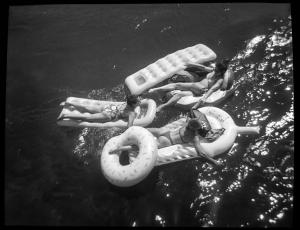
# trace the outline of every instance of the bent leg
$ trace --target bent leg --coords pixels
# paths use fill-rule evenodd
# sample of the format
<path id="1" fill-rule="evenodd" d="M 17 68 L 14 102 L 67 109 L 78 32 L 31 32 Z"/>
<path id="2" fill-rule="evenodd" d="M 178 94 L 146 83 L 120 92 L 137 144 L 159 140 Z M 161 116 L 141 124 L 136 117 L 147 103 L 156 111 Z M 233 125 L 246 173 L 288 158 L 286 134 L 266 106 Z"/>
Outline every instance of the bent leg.
<path id="1" fill-rule="evenodd" d="M 194 82 L 197 78 L 197 74 L 195 74 L 191 72 L 189 72 L 185 70 L 181 70 L 176 73 L 176 74 L 181 75 L 185 80 L 189 80 L 184 82 Z"/>
<path id="2" fill-rule="evenodd" d="M 157 112 L 159 112 L 165 108 L 166 107 L 170 106 L 174 104 L 180 99 L 183 97 L 183 96 L 179 94 L 176 94 L 170 98 L 166 103 L 162 104 L 157 107 Z"/>
<path id="3" fill-rule="evenodd" d="M 101 113 L 104 109 L 104 105 L 98 105 L 97 107 L 89 105 L 88 104 L 84 105 L 80 103 L 75 100 L 76 101 L 69 102 L 65 102 L 65 105 L 69 105 L 73 106 L 77 109 L 83 112 L 96 113 Z"/>
<path id="4" fill-rule="evenodd" d="M 190 91 L 190 90 L 195 88 L 196 87 L 197 89 L 197 85 L 193 82 L 185 82 L 181 83 L 183 82 L 180 82 L 176 83 L 176 89 L 184 91 Z"/>
<path id="5" fill-rule="evenodd" d="M 177 89 L 184 91 L 189 91 L 193 92 L 196 96 L 201 96 L 206 90 L 207 92 L 207 88 L 206 88 L 199 82 L 193 82 L 191 83 L 177 83 L 176 88 L 177 86 Z"/>

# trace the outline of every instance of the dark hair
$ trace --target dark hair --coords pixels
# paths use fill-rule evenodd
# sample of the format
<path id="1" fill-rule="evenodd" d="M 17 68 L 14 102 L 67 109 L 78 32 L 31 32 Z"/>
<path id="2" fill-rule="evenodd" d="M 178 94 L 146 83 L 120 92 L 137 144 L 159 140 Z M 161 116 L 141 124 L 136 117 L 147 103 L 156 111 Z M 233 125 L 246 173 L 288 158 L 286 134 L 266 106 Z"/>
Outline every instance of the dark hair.
<path id="1" fill-rule="evenodd" d="M 127 104 L 130 106 L 132 106 L 139 102 L 139 100 L 137 96 L 133 95 L 128 95 L 126 98 Z"/>
<path id="2" fill-rule="evenodd" d="M 201 128 L 201 124 L 199 122 L 197 118 L 191 118 L 188 122 L 187 128 L 189 129 L 196 130 L 200 129 Z"/>
<path id="3" fill-rule="evenodd" d="M 211 127 L 207 118 L 203 113 L 198 110 L 194 109 L 191 109 L 188 115 L 191 118 L 188 122 L 187 128 L 196 131 L 195 128 L 197 129 L 198 135 L 199 133 L 202 137 L 206 136 L 207 132 L 211 129 Z"/>
<path id="4" fill-rule="evenodd" d="M 223 75 L 226 71 L 228 67 L 229 63 L 229 59 L 225 59 L 220 62 L 218 62 L 217 61 L 215 70 L 221 74 L 219 75 Z"/>

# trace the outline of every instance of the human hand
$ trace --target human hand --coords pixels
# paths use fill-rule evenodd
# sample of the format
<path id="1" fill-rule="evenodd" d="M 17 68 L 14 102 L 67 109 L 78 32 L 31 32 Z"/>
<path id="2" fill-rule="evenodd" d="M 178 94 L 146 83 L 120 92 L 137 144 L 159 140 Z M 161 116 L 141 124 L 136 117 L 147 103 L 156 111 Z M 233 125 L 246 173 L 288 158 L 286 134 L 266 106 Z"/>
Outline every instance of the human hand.
<path id="1" fill-rule="evenodd" d="M 191 108 L 193 109 L 197 109 L 201 106 L 205 104 L 205 101 L 202 99 L 201 99 Z"/>

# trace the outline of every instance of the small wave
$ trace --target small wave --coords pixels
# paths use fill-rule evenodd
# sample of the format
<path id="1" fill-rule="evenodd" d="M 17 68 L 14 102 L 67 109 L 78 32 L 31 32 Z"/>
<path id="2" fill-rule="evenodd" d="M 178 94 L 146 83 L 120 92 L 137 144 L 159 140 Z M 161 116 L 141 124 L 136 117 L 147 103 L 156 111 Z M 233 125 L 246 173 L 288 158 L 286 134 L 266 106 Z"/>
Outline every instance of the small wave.
<path id="1" fill-rule="evenodd" d="M 165 27 L 159 31 L 162 33 L 164 32 L 172 29 L 172 26 L 169 26 Z"/>

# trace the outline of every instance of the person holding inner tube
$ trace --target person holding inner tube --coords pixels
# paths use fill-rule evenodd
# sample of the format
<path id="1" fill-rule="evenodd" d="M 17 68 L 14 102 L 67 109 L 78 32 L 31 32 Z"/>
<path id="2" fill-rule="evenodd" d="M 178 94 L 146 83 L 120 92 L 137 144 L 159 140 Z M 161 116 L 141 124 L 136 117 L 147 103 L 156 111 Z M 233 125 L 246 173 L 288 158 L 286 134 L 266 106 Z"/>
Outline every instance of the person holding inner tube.
<path id="1" fill-rule="evenodd" d="M 216 165 L 222 165 L 220 163 L 209 156 L 202 147 L 201 143 L 206 142 L 211 142 L 215 141 L 218 137 L 222 135 L 225 129 L 212 129 L 205 114 L 204 114 L 197 110 L 191 110 L 187 119 L 186 123 L 182 125 L 182 126 L 175 130 L 171 130 L 165 127 L 157 128 L 147 128 L 147 130 L 151 132 L 157 139 L 158 149 L 166 147 L 177 144 L 193 143 L 198 154 L 198 155 L 203 157 L 209 161 Z M 124 146 L 115 151 L 131 150 L 137 148 L 130 146 Z"/>
<path id="2" fill-rule="evenodd" d="M 198 97 L 204 95 L 201 99 L 197 104 L 198 108 L 202 104 L 204 104 L 206 99 L 214 92 L 219 89 L 226 90 L 230 89 L 233 83 L 233 71 L 229 67 L 229 60 L 225 59 L 223 61 L 216 63 L 214 68 L 210 67 L 200 64 L 187 64 L 186 68 L 194 69 L 194 71 L 199 70 L 203 71 L 208 72 L 206 76 L 201 81 L 197 82 L 182 82 L 170 83 L 166 85 L 159 87 L 150 89 L 147 93 L 160 92 L 168 92 L 167 96 L 171 98 L 166 102 L 157 107 L 157 112 L 159 112 L 166 107 L 174 104 L 180 99 L 185 96 L 193 96 Z"/>
<path id="3" fill-rule="evenodd" d="M 88 112 L 88 114 L 71 114 L 65 115 L 65 114 L 58 118 L 58 120 L 67 118 L 74 119 L 91 122 L 102 122 L 115 121 L 121 119 L 128 119 L 127 128 L 133 125 L 134 120 L 140 112 L 140 101 L 138 97 L 134 95 L 128 95 L 126 98 L 126 103 L 118 105 L 110 104 L 101 105 L 97 108 L 92 107 L 88 107 L 87 105 L 83 106 L 79 103 L 61 102 L 61 106 L 69 105 L 67 106 L 73 107 L 82 112 Z"/>

